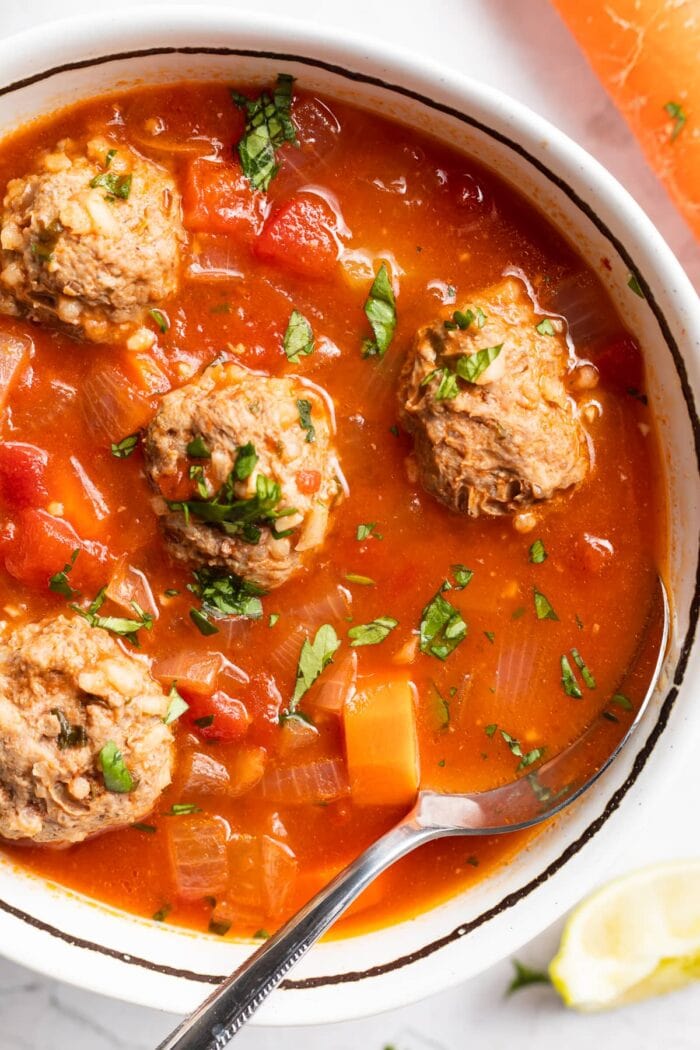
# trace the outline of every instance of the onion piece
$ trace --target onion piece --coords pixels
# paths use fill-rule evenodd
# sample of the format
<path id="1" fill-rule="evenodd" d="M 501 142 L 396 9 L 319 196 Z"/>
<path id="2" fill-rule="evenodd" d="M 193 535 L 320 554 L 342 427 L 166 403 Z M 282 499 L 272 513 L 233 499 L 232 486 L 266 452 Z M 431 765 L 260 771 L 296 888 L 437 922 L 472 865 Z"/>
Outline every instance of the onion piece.
<path id="1" fill-rule="evenodd" d="M 218 652 L 183 651 L 156 661 L 153 666 L 153 676 L 168 686 L 177 681 L 178 688 L 199 695 L 207 696 L 216 691 L 219 676 L 222 670 L 225 660 L 224 656 Z"/>
<path id="2" fill-rule="evenodd" d="M 224 765 L 205 753 L 194 751 L 186 755 L 180 768 L 180 772 L 184 774 L 184 780 L 181 788 L 183 795 L 195 794 L 199 795 L 227 793 L 230 786 L 231 779 L 228 771 Z"/>
<path id="3" fill-rule="evenodd" d="M 279 753 L 283 755 L 294 753 L 318 740 L 319 734 L 315 726 L 301 717 L 290 716 L 284 720 L 280 729 Z"/>
<path id="4" fill-rule="evenodd" d="M 346 588 L 336 585 L 327 586 L 326 582 L 322 580 L 323 589 L 318 599 L 307 601 L 290 609 L 288 615 L 298 621 L 298 624 L 304 627 L 307 633 L 316 629 L 324 623 L 331 623 L 348 618 L 351 612 L 352 596 Z"/>
<path id="5" fill-rule="evenodd" d="M 260 784 L 260 794 L 268 800 L 289 805 L 302 805 L 307 803 L 330 802 L 347 796 L 350 790 L 345 763 L 339 758 L 324 758 L 292 766 L 276 767 L 267 771 Z"/>
<path id="6" fill-rule="evenodd" d="M 121 558 L 117 564 L 108 583 L 106 594 L 109 599 L 126 611 L 129 615 L 133 615 L 135 603 L 155 620 L 159 615 L 159 609 L 147 578 L 143 572 L 129 564 L 126 558 Z"/>
<path id="7" fill-rule="evenodd" d="M 283 910 L 298 872 L 298 865 L 294 854 L 288 846 L 269 835 L 255 836 L 243 834 L 233 834 L 229 842 L 228 849 L 231 878 L 231 888 L 226 901 L 228 914 L 233 921 L 250 921 L 255 917 L 278 918 Z"/>
<path id="8" fill-rule="evenodd" d="M 245 267 L 241 252 L 248 250 L 232 238 L 222 235 L 198 233 L 194 238 L 191 261 L 186 272 L 191 279 L 203 281 L 217 281 L 227 279 L 241 279 L 244 275 Z"/>
<path id="9" fill-rule="evenodd" d="M 6 332 L 0 332 L 0 410 L 3 409 L 13 386 L 29 363 L 34 350 L 32 340 L 27 336 L 21 336 Z"/>
<path id="10" fill-rule="evenodd" d="M 354 694 L 356 686 L 357 674 L 357 654 L 356 650 L 352 650 L 338 662 L 330 665 L 319 679 L 319 683 L 310 694 L 308 703 L 315 715 L 320 712 L 330 715 L 341 716 L 346 700 Z"/>
<path id="11" fill-rule="evenodd" d="M 601 295 L 601 284 L 593 275 L 579 272 L 553 284 L 544 286 L 539 290 L 539 305 L 543 312 L 561 316 L 566 320 L 568 327 L 568 343 L 579 355 L 585 357 L 589 350 L 619 331 L 620 325 L 612 306 L 605 295 Z"/>
<path id="12" fill-rule="evenodd" d="M 152 419 L 153 411 L 151 399 L 138 390 L 111 361 L 96 364 L 80 386 L 80 406 L 85 424 L 91 435 L 103 445 L 117 441 L 143 428 Z"/>
<path id="13" fill-rule="evenodd" d="M 239 797 L 245 794 L 257 785 L 261 780 L 265 771 L 267 760 L 267 752 L 263 747 L 251 746 L 244 746 L 239 749 L 227 765 L 230 779 L 228 794 L 232 797 Z"/>
<path id="14" fill-rule="evenodd" d="M 267 914 L 275 920 L 283 914 L 290 892 L 298 873 L 298 865 L 295 855 L 287 845 L 269 836 L 263 835 L 261 846 L 262 875 Z"/>
<path id="15" fill-rule="evenodd" d="M 169 817 L 166 831 L 175 891 L 183 900 L 199 900 L 206 896 L 217 896 L 227 888 L 229 879 L 229 862 L 227 848 L 227 835 L 224 823 L 210 816 L 198 815 Z"/>

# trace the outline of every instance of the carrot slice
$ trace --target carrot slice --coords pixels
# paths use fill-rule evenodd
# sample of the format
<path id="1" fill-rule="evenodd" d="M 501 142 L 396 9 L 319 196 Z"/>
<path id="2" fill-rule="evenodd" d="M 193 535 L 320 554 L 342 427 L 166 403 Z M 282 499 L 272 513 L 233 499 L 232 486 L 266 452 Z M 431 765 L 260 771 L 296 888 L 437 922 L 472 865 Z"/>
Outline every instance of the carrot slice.
<path id="1" fill-rule="evenodd" d="M 696 234 L 700 235 L 700 66 L 698 60 L 698 35 L 700 27 L 695 0 L 551 0 L 581 46 L 593 68 L 620 109 L 640 143 L 648 159 Z"/>
<path id="2" fill-rule="evenodd" d="M 407 678 L 396 676 L 368 685 L 346 700 L 343 713 L 348 770 L 353 801 L 358 805 L 383 805 L 408 806 L 413 802 L 419 786 L 419 759 L 415 707 L 415 686 Z"/>

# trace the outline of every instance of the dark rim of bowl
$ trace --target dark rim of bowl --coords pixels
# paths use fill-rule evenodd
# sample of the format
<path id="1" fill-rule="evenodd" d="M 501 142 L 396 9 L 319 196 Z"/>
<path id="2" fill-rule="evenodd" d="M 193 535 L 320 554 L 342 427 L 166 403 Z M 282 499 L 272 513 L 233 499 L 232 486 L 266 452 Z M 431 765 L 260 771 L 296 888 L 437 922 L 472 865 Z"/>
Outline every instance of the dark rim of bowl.
<path id="1" fill-rule="evenodd" d="M 126 51 L 63 64 L 1 87 L 0 97 L 65 72 L 102 65 L 115 61 L 172 54 L 247 57 L 294 63 L 322 69 L 350 81 L 375 86 L 419 103 L 480 131 L 522 157 L 568 197 L 572 202 L 606 238 L 637 279 L 671 354 L 681 386 L 694 436 L 696 463 L 700 472 L 700 424 L 684 360 L 667 321 L 648 284 L 622 243 L 596 213 L 593 207 L 581 198 L 575 190 L 520 144 L 459 110 L 431 99 L 418 92 L 371 75 L 355 72 L 338 65 L 308 56 L 261 50 L 198 46 L 188 47 L 165 46 Z M 700 608 L 700 557 L 699 553 L 693 598 L 689 610 L 689 624 L 673 674 L 673 685 L 665 697 L 656 722 L 644 745 L 636 755 L 630 774 L 608 801 L 602 813 L 540 874 L 473 919 L 416 950 L 390 961 L 365 969 L 283 982 L 280 987 L 287 990 L 304 990 L 359 981 L 389 973 L 421 960 L 467 935 L 515 905 L 548 880 L 592 839 L 615 811 L 636 781 L 668 723 L 684 675 L 694 639 Z M 205 974 L 157 963 L 71 935 L 0 900 L 0 909 L 35 928 L 48 933 L 73 947 L 95 951 L 119 961 L 169 976 L 212 985 L 220 984 L 228 975 Z"/>

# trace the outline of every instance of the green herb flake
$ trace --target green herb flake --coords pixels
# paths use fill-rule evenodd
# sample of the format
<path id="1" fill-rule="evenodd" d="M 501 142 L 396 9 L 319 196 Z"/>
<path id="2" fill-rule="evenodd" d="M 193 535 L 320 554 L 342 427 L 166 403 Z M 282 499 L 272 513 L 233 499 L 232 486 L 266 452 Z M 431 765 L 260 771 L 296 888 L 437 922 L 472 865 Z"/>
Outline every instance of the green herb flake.
<path id="1" fill-rule="evenodd" d="M 137 782 L 128 769 L 124 761 L 122 753 L 113 741 L 108 741 L 99 752 L 99 761 L 106 789 L 111 792 L 121 794 L 131 793 L 136 786 Z"/>
<path id="2" fill-rule="evenodd" d="M 299 416 L 299 425 L 306 433 L 306 443 L 314 443 L 316 435 L 314 424 L 311 422 L 312 404 L 309 400 L 303 399 L 298 399 L 296 403 Z"/>
<path id="3" fill-rule="evenodd" d="M 561 680 L 564 691 L 567 695 L 573 698 L 578 699 L 582 698 L 582 693 L 574 674 L 570 663 L 566 654 L 561 655 Z"/>
<path id="4" fill-rule="evenodd" d="M 541 322 L 536 325 L 536 330 L 540 335 L 547 336 L 555 336 L 555 329 L 551 319 L 549 318 L 544 318 Z"/>
<path id="5" fill-rule="evenodd" d="M 542 620 L 546 619 L 556 621 L 559 619 L 551 604 L 544 594 L 534 588 L 534 602 L 537 619 Z"/>
<path id="6" fill-rule="evenodd" d="M 172 905 L 166 902 L 159 910 L 154 913 L 152 917 L 153 921 L 159 922 L 163 922 L 167 917 L 172 910 Z"/>
<path id="7" fill-rule="evenodd" d="M 133 600 L 130 604 L 136 614 L 136 619 L 113 616 L 100 616 L 100 611 L 106 599 L 107 586 L 103 586 L 90 604 L 85 608 L 73 603 L 70 607 L 86 620 L 92 627 L 104 630 L 126 639 L 135 646 L 139 647 L 138 631 L 142 629 L 151 630 L 153 626 L 153 616 L 145 611 Z"/>
<path id="8" fill-rule="evenodd" d="M 201 810 L 195 803 L 175 803 L 167 813 L 168 816 L 178 816 L 195 814 L 201 812 Z"/>
<path id="9" fill-rule="evenodd" d="M 194 624 L 203 636 L 210 636 L 219 632 L 219 628 L 210 622 L 207 616 L 200 610 L 193 607 L 189 612 L 189 616 Z"/>
<path id="10" fill-rule="evenodd" d="M 397 627 L 399 621 L 389 616 L 381 616 L 374 619 L 371 623 L 354 626 L 348 630 L 348 636 L 351 640 L 351 647 L 356 647 L 379 644 L 386 639 L 391 631 Z"/>
<path id="11" fill-rule="evenodd" d="M 262 940 L 269 939 L 270 934 L 267 930 L 263 929 L 258 929 L 253 935 L 253 939 L 258 940 Z"/>
<path id="12" fill-rule="evenodd" d="M 451 566 L 451 570 L 455 583 L 455 587 L 458 591 L 464 589 L 470 582 L 474 575 L 473 571 L 461 564 L 454 564 Z"/>
<path id="13" fill-rule="evenodd" d="M 169 588 L 164 591 L 164 595 L 167 597 L 174 597 L 179 595 L 180 591 L 175 588 Z"/>
<path id="14" fill-rule="evenodd" d="M 375 586 L 377 581 L 365 575 L 354 573 L 347 573 L 345 576 L 346 581 L 359 585 L 366 586 Z"/>
<path id="15" fill-rule="evenodd" d="M 495 644 L 495 636 L 494 632 L 490 631 L 484 631 L 483 633 L 487 639 L 491 644 Z"/>
<path id="16" fill-rule="evenodd" d="M 487 321 L 487 316 L 485 313 L 480 307 L 476 307 L 475 310 L 476 324 L 479 329 L 483 328 Z"/>
<path id="17" fill-rule="evenodd" d="M 96 176 L 91 180 L 89 184 L 91 188 L 104 188 L 106 191 L 106 199 L 112 201 L 116 199 L 120 199 L 124 200 L 128 199 L 131 191 L 132 181 L 132 173 L 121 175 L 111 171 L 107 171 Z"/>
<path id="18" fill-rule="evenodd" d="M 474 354 L 463 355 L 458 358 L 455 367 L 456 374 L 467 382 L 474 383 L 500 354 L 504 344 L 479 349 Z"/>
<path id="19" fill-rule="evenodd" d="M 208 929 L 209 933 L 219 936 L 225 936 L 230 930 L 232 923 L 227 920 L 216 919 L 212 918 L 209 922 Z"/>
<path id="20" fill-rule="evenodd" d="M 215 718 L 215 714 L 211 714 L 203 716 L 194 719 L 194 724 L 199 728 L 207 728 L 213 725 Z"/>
<path id="21" fill-rule="evenodd" d="M 171 725 L 185 713 L 190 707 L 178 691 L 173 681 L 168 696 L 169 703 L 166 714 L 163 720 L 166 725 Z"/>
<path id="22" fill-rule="evenodd" d="M 524 616 L 525 612 L 525 607 L 521 606 L 516 608 L 511 615 L 511 620 L 515 621 L 520 619 Z"/>
<path id="23" fill-rule="evenodd" d="M 430 654 L 444 661 L 464 639 L 467 633 L 467 626 L 458 610 L 439 591 L 423 610 L 420 623 L 420 648 L 423 653 Z"/>
<path id="24" fill-rule="evenodd" d="M 281 485 L 260 473 L 255 479 L 255 495 L 242 499 L 235 499 L 234 487 L 237 480 L 242 480 L 238 475 L 251 472 L 257 459 L 253 446 L 249 444 L 239 448 L 237 459 L 233 469 L 219 491 L 211 497 L 181 501 L 166 501 L 170 510 L 183 513 L 186 521 L 192 516 L 217 526 L 228 536 L 238 536 L 245 542 L 255 545 L 260 542 L 262 526 L 268 526 L 276 539 L 291 535 L 294 530 L 278 531 L 276 525 L 277 520 L 297 513 L 293 507 L 278 509 L 282 496 Z"/>
<path id="25" fill-rule="evenodd" d="M 383 540 L 383 535 L 376 531 L 376 522 L 366 523 L 357 525 L 356 536 L 357 541 L 363 541 L 367 539 L 372 538 L 379 540 Z"/>
<path id="26" fill-rule="evenodd" d="M 489 738 L 493 737 L 498 728 L 497 724 L 493 723 L 485 726 L 485 733 Z"/>
<path id="27" fill-rule="evenodd" d="M 612 696 L 611 703 L 626 711 L 629 711 L 633 709 L 633 705 L 629 698 L 623 694 L 617 693 Z"/>
<path id="28" fill-rule="evenodd" d="M 673 125 L 669 141 L 674 142 L 680 134 L 684 127 L 687 121 L 687 115 L 684 110 L 682 104 L 673 101 L 669 101 L 663 106 L 664 110 L 673 121 Z"/>
<path id="29" fill-rule="evenodd" d="M 70 561 L 66 563 L 61 571 L 56 573 L 49 578 L 48 585 L 50 590 L 67 598 L 71 599 L 80 593 L 71 586 L 68 579 L 79 553 L 79 548 L 76 548 L 72 553 Z"/>
<path id="30" fill-rule="evenodd" d="M 217 619 L 233 616 L 241 616 L 251 619 L 260 619 L 263 614 L 261 596 L 266 593 L 262 588 L 235 575 L 213 567 L 203 566 L 193 572 L 194 582 L 188 585 L 188 589 L 202 601 L 202 611 L 206 617 Z"/>
<path id="31" fill-rule="evenodd" d="M 372 284 L 364 309 L 373 332 L 374 338 L 365 340 L 363 344 L 362 357 L 374 356 L 383 357 L 392 341 L 397 321 L 397 314 L 394 294 L 386 264 L 382 263 L 378 272 Z"/>
<path id="32" fill-rule="evenodd" d="M 111 453 L 115 458 L 122 459 L 128 458 L 135 450 L 138 444 L 140 435 L 137 432 L 124 438 L 119 442 L 111 444 Z"/>
<path id="33" fill-rule="evenodd" d="M 152 835 L 157 833 L 157 826 L 146 823 L 138 822 L 130 825 L 131 830 L 138 831 L 143 833 Z"/>
<path id="34" fill-rule="evenodd" d="M 71 724 L 62 710 L 58 708 L 53 708 L 50 713 L 57 718 L 59 725 L 59 733 L 56 741 L 59 750 L 63 750 L 84 747 L 88 741 L 88 735 L 84 726 Z"/>
<path id="35" fill-rule="evenodd" d="M 290 713 L 294 713 L 301 699 L 327 666 L 331 663 L 333 656 L 339 647 L 340 642 L 333 627 L 327 623 L 319 627 L 312 643 L 307 637 L 304 641 L 299 657 L 296 681 L 292 699 L 289 706 Z"/>
<path id="36" fill-rule="evenodd" d="M 523 988 L 536 984 L 551 984 L 551 979 L 547 972 L 536 970 L 523 964 L 516 959 L 512 960 L 515 973 L 506 991 L 506 995 L 510 995 Z"/>
<path id="37" fill-rule="evenodd" d="M 187 456 L 193 458 L 211 459 L 211 453 L 202 435 L 198 435 L 186 445 Z"/>
<path id="38" fill-rule="evenodd" d="M 149 315 L 153 320 L 161 332 L 164 334 L 170 329 L 170 322 L 168 316 L 161 310 L 154 308 L 148 311 Z"/>
<path id="39" fill-rule="evenodd" d="M 114 148 L 110 148 L 105 156 L 104 168 L 109 169 L 112 161 L 117 154 L 118 151 Z"/>
<path id="40" fill-rule="evenodd" d="M 578 667 L 585 683 L 588 688 L 592 690 L 596 689 L 596 681 L 577 649 L 571 649 L 571 654 L 577 667 Z"/>
<path id="41" fill-rule="evenodd" d="M 541 539 L 536 539 L 529 549 L 529 559 L 532 564 L 542 564 L 548 556 L 543 543 Z"/>
<path id="42" fill-rule="evenodd" d="M 268 625 L 270 628 L 274 627 L 280 618 L 280 614 L 276 613 L 270 613 L 268 620 Z"/>
<path id="43" fill-rule="evenodd" d="M 628 286 L 639 298 L 645 299 L 645 295 L 642 289 L 636 274 L 630 272 L 628 279 Z"/>
<path id="44" fill-rule="evenodd" d="M 290 316 L 283 340 L 283 349 L 288 360 L 292 363 L 298 363 L 301 356 L 307 356 L 313 353 L 315 346 L 315 341 L 312 327 L 307 318 L 295 309 Z"/>
<path id="45" fill-rule="evenodd" d="M 249 99 L 237 92 L 231 91 L 232 102 L 244 111 L 246 119 L 245 128 L 237 148 L 243 171 L 254 189 L 266 191 L 279 168 L 276 152 L 285 142 L 297 143 L 296 131 L 291 116 L 291 106 L 293 77 L 280 73 L 273 93 L 263 92 L 257 99 Z"/>
<path id="46" fill-rule="evenodd" d="M 244 445 L 238 447 L 233 472 L 236 480 L 241 481 L 246 480 L 252 473 L 258 461 L 258 456 L 252 443 L 249 442 Z"/>

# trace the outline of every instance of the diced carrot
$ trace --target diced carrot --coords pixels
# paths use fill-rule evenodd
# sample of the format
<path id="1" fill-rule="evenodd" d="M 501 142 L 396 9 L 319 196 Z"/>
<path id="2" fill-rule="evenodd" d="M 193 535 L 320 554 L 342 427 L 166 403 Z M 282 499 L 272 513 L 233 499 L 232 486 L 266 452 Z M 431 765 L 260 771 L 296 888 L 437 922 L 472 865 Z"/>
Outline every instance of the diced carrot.
<path id="1" fill-rule="evenodd" d="M 33 343 L 27 335 L 4 330 L 0 335 L 0 410 L 4 408 L 13 387 L 21 376 L 29 362 L 33 351 Z"/>
<path id="2" fill-rule="evenodd" d="M 700 235 L 700 135 L 697 130 L 700 119 L 700 64 L 698 60 L 697 6 L 675 0 L 553 0 L 554 5 L 578 41 L 591 64 L 637 136 L 650 163 L 659 175 L 696 234 Z"/>
<path id="3" fill-rule="evenodd" d="M 358 805 L 383 805 L 408 806 L 414 801 L 419 785 L 419 760 L 415 706 L 415 686 L 406 678 L 398 676 L 379 680 L 360 689 L 346 701 L 344 709 L 344 724 L 348 771 L 353 802 Z"/>
<path id="4" fill-rule="evenodd" d="M 243 702 L 220 690 L 208 696 L 195 695 L 187 696 L 190 707 L 189 716 L 195 730 L 202 738 L 224 742 L 233 742 L 245 736 L 252 720 Z"/>
<path id="5" fill-rule="evenodd" d="M 48 462 L 48 455 L 46 451 L 33 445 L 21 442 L 1 442 L 0 447 L 0 501 L 7 507 L 15 510 L 27 507 L 40 507 L 45 504 L 48 497 L 48 491 L 46 483 L 46 469 Z"/>
<path id="6" fill-rule="evenodd" d="M 12 536 L 3 540 L 2 551 L 7 571 L 17 579 L 31 586 L 46 587 L 51 576 L 63 569 L 64 565 L 70 562 L 73 552 L 77 549 L 80 553 L 70 575 L 70 582 L 73 587 L 80 588 L 101 584 L 109 570 L 110 557 L 106 548 L 101 544 L 91 541 L 84 541 L 67 521 L 53 516 L 42 509 L 26 508 L 17 515 Z"/>
<path id="7" fill-rule="evenodd" d="M 238 165 L 199 158 L 190 164 L 187 170 L 183 191 L 184 222 L 186 227 L 193 231 L 239 235 L 248 240 L 253 238 L 259 231 L 262 225 L 265 206 L 265 195 L 252 189 L 249 181 Z"/>
<path id="8" fill-rule="evenodd" d="M 225 659 L 222 653 L 181 650 L 154 662 L 153 675 L 168 687 L 175 682 L 180 690 L 190 694 L 209 696 L 216 690 L 219 676 L 223 668 Z"/>
<path id="9" fill-rule="evenodd" d="M 177 895 L 186 900 L 200 900 L 206 896 L 216 897 L 227 888 L 229 876 L 226 828 L 222 822 L 203 813 L 189 816 L 175 816 L 168 818 L 167 835 L 174 884 Z"/>
<path id="10" fill-rule="evenodd" d="M 104 533 L 105 523 L 110 514 L 110 508 L 104 496 L 93 480 L 85 466 L 76 456 L 70 455 L 66 461 L 65 456 L 53 454 L 47 472 L 48 493 L 50 501 L 58 503 L 62 506 L 62 517 L 69 521 L 80 535 L 87 539 L 95 539 Z"/>
<path id="11" fill-rule="evenodd" d="M 171 388 L 171 384 L 168 378 L 152 355 L 146 352 L 126 353 L 120 359 L 119 363 L 128 377 L 145 397 L 150 398 L 155 395 L 167 393 Z"/>
<path id="12" fill-rule="evenodd" d="M 296 484 L 300 493 L 307 494 L 313 494 L 319 490 L 321 483 L 321 473 L 314 470 L 300 470 L 296 476 Z"/>
<path id="13" fill-rule="evenodd" d="M 329 275 L 335 268 L 338 256 L 338 247 L 335 235 L 335 217 L 327 204 L 319 198 L 308 196 L 296 196 L 270 215 L 255 245 L 257 255 L 263 260 L 277 264 L 301 275 L 318 277 Z"/>

